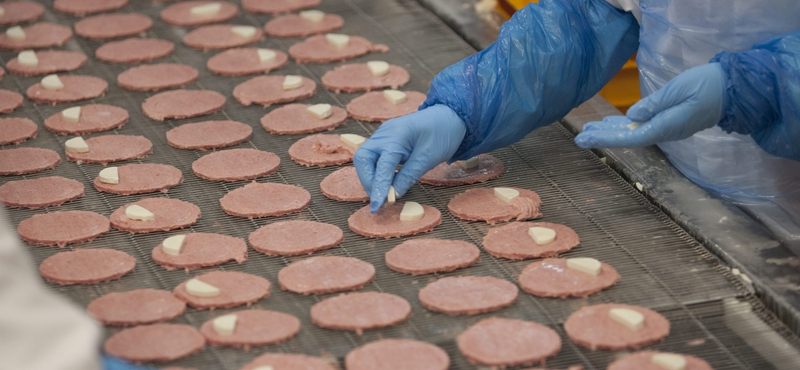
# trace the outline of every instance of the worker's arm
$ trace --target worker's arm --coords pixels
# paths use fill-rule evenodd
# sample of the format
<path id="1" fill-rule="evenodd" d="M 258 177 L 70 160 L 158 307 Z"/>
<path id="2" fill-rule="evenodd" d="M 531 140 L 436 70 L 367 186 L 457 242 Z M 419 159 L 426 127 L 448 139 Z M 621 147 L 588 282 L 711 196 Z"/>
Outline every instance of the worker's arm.
<path id="1" fill-rule="evenodd" d="M 426 172 L 443 161 L 464 159 L 515 143 L 533 130 L 563 117 L 573 108 L 595 95 L 621 68 L 638 47 L 638 23 L 632 14 L 617 9 L 604 0 L 543 0 L 519 10 L 501 29 L 497 40 L 486 49 L 447 68 L 435 77 L 420 112 L 384 123 L 370 139 L 356 153 L 354 162 L 363 186 L 371 197 L 373 212 L 382 204 L 391 184 L 402 195 Z M 394 170 L 399 163 L 405 163 L 395 177 Z M 425 113 L 432 106 L 438 106 L 436 113 Z M 426 136 L 434 135 L 438 140 L 425 140 Z"/>

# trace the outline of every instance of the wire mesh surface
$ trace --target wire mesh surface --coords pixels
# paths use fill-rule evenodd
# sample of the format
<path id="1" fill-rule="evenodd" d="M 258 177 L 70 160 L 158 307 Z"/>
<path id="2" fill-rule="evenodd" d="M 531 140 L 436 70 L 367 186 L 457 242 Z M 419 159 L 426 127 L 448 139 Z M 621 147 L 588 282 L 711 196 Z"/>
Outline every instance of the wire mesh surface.
<path id="1" fill-rule="evenodd" d="M 275 107 L 244 107 L 231 97 L 234 86 L 252 77 L 222 77 L 211 74 L 204 65 L 213 54 L 185 47 L 180 40 L 191 29 L 166 25 L 157 16 L 168 4 L 135 0 L 120 11 L 148 14 L 155 21 L 147 36 L 175 42 L 175 53 L 156 61 L 188 64 L 200 70 L 200 79 L 187 88 L 217 90 L 229 99 L 223 112 L 191 119 L 157 122 L 142 116 L 141 102 L 151 94 L 121 90 L 116 84 L 116 76 L 131 66 L 103 63 L 94 58 L 94 51 L 103 43 L 75 37 L 62 48 L 89 55 L 89 62 L 72 74 L 94 75 L 110 82 L 108 94 L 91 102 L 121 106 L 130 112 L 130 122 L 122 128 L 85 137 L 112 134 L 143 135 L 154 143 L 154 153 L 136 162 L 170 164 L 182 170 L 186 181 L 165 193 L 125 196 L 96 192 L 91 181 L 103 167 L 95 164 L 76 164 L 63 159 L 63 142 L 69 138 L 50 133 L 41 125 L 44 119 L 74 104 L 40 105 L 29 102 L 8 116 L 30 117 L 41 127 L 38 137 L 21 145 L 54 149 L 62 154 L 63 163 L 56 168 L 33 175 L 4 177 L 0 182 L 57 175 L 84 182 L 87 196 L 61 206 L 37 210 L 11 209 L 13 226 L 34 214 L 59 210 L 91 210 L 107 216 L 122 205 L 147 197 L 169 197 L 194 203 L 202 209 L 202 218 L 190 231 L 220 233 L 245 239 L 260 226 L 278 221 L 303 219 L 331 223 L 345 230 L 345 243 L 317 255 L 345 255 L 368 261 L 376 267 L 377 279 L 362 290 L 384 291 L 402 296 L 412 304 L 413 318 L 392 328 L 368 331 L 361 335 L 318 328 L 310 323 L 310 306 L 327 296 L 303 296 L 280 291 L 276 280 L 279 269 L 303 257 L 269 257 L 250 249 L 248 262 L 190 271 L 166 270 L 153 262 L 149 254 L 163 239 L 186 231 L 159 232 L 133 235 L 114 230 L 92 242 L 64 248 L 29 246 L 36 263 L 62 250 L 77 248 L 114 248 L 138 258 L 136 270 L 118 280 L 90 286 L 49 286 L 83 306 L 106 293 L 143 288 L 171 289 L 191 277 L 216 269 L 240 271 L 267 277 L 273 285 L 273 295 L 251 306 L 291 313 L 303 322 L 299 335 L 287 342 L 245 351 L 214 346 L 172 364 L 207 369 L 237 369 L 264 352 L 306 353 L 341 360 L 352 348 L 380 338 L 395 337 L 416 338 L 439 345 L 449 353 L 453 369 L 472 369 L 454 345 L 457 335 L 482 318 L 497 316 L 530 320 L 548 325 L 561 334 L 564 348 L 547 364 L 555 369 L 582 363 L 587 369 L 604 369 L 619 353 L 587 350 L 571 343 L 560 326 L 568 315 L 583 306 L 610 301 L 650 307 L 665 315 L 672 323 L 672 331 L 665 341 L 647 348 L 691 354 L 707 359 L 715 369 L 769 369 L 792 363 L 798 339 L 782 329 L 711 255 L 590 152 L 576 148 L 569 133 L 558 124 L 542 128 L 513 146 L 492 153 L 505 163 L 506 174 L 486 184 L 446 188 L 417 185 L 403 198 L 440 208 L 444 222 L 432 232 L 415 238 L 461 239 L 479 245 L 490 226 L 452 218 L 445 206 L 451 197 L 472 187 L 509 186 L 532 189 L 542 197 L 544 221 L 566 224 L 580 235 L 581 246 L 563 255 L 595 257 L 614 266 L 623 277 L 617 286 L 584 299 L 541 299 L 522 293 L 514 305 L 495 312 L 474 316 L 449 316 L 424 310 L 417 297 L 420 288 L 442 276 L 475 275 L 495 276 L 513 281 L 529 261 L 502 261 L 482 252 L 480 263 L 468 268 L 440 275 L 408 276 L 387 269 L 383 255 L 402 240 L 371 240 L 355 234 L 347 228 L 347 218 L 365 203 L 340 203 L 322 196 L 319 181 L 339 167 L 309 168 L 297 164 L 288 157 L 288 147 L 304 135 L 270 135 L 261 128 L 258 119 Z M 300 185 L 312 194 L 311 206 L 297 215 L 250 220 L 226 215 L 220 208 L 218 199 L 247 182 L 220 183 L 203 180 L 192 174 L 191 163 L 208 152 L 181 150 L 168 146 L 164 133 L 180 124 L 226 118 L 253 126 L 253 139 L 236 147 L 273 151 L 283 162 L 277 174 L 257 180 Z M 319 9 L 345 17 L 342 33 L 365 36 L 373 42 L 386 44 L 392 49 L 386 54 L 363 56 L 352 61 L 384 60 L 407 68 L 412 80 L 403 89 L 425 92 L 436 72 L 474 51 L 432 15 L 412 1 L 324 0 Z M 334 94 L 322 88 L 319 78 L 339 63 L 298 65 L 292 62 L 272 74 L 298 74 L 312 78 L 319 84 L 317 95 L 302 102 L 343 106 L 358 94 Z M 192 309 L 174 321 L 199 327 L 206 320 L 241 308 L 209 312 Z M 0 88 L 23 92 L 42 78 L 7 75 L 0 83 Z M 775 335 L 788 349 L 756 344 L 745 338 L 753 329 Z M 369 135 L 378 125 L 350 120 L 332 132 Z M 272 16 L 242 13 L 227 23 L 263 26 Z M 52 2 L 45 1 L 48 10 L 42 20 L 71 25 L 81 19 L 52 12 Z M 299 39 L 267 38 L 256 45 L 285 51 Z M 751 331 L 736 330 L 735 314 L 755 320 Z M 17 53 L 1 52 L 3 65 Z M 108 328 L 107 336 L 120 330 Z"/>

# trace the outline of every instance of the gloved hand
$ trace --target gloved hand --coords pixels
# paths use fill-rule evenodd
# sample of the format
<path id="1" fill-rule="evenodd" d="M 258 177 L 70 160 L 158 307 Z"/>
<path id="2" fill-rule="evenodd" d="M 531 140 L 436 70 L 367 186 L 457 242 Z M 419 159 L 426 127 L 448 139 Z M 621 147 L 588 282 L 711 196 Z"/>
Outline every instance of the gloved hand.
<path id="1" fill-rule="evenodd" d="M 150 367 L 144 366 L 135 365 L 112 357 L 107 356 L 103 356 L 102 361 L 104 370 L 156 370 Z"/>
<path id="2" fill-rule="evenodd" d="M 402 117 L 386 121 L 355 153 L 353 161 L 362 185 L 371 198 L 370 207 L 373 213 L 377 212 L 386 200 L 389 188 L 393 185 L 400 196 L 404 195 L 411 186 L 428 171 L 437 165 L 450 159 L 459 147 L 465 135 L 465 124 L 452 109 L 444 105 L 435 105 Z M 403 167 L 395 174 L 397 166 L 402 163 Z"/>
<path id="3" fill-rule="evenodd" d="M 575 137 L 578 146 L 585 148 L 640 147 L 668 141 L 685 139 L 700 131 L 713 127 L 721 121 L 729 104 L 726 97 L 726 74 L 718 63 L 711 63 L 692 68 L 678 75 L 659 90 L 638 102 L 629 109 L 626 116 L 617 116 L 607 117 L 601 122 L 589 122 L 584 128 L 584 132 Z M 626 126 L 633 122 L 645 122 L 640 126 L 632 130 Z"/>

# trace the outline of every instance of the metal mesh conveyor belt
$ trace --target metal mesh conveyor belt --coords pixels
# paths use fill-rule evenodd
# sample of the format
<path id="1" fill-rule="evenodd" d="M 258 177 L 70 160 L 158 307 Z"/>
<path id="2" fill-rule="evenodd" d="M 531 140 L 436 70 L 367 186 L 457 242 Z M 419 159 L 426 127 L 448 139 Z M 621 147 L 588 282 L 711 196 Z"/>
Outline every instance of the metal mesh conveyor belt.
<path id="1" fill-rule="evenodd" d="M 229 98 L 225 110 L 217 114 L 186 120 L 156 122 L 141 115 L 141 101 L 153 94 L 124 91 L 116 86 L 116 76 L 130 66 L 107 64 L 94 59 L 94 52 L 102 43 L 75 37 L 63 48 L 88 54 L 89 62 L 74 73 L 102 77 L 111 85 L 106 95 L 93 101 L 120 106 L 132 115 L 129 123 L 113 133 L 145 136 L 154 143 L 154 152 L 139 162 L 172 164 L 183 171 L 186 181 L 166 194 L 122 196 L 96 192 L 91 181 L 103 166 L 65 162 L 55 169 L 27 176 L 3 177 L 2 181 L 58 175 L 84 182 L 87 196 L 59 207 L 42 210 L 10 209 L 13 225 L 37 213 L 59 210 L 91 210 L 107 216 L 121 205 L 146 197 L 161 196 L 184 200 L 200 206 L 203 217 L 190 231 L 219 233 L 245 238 L 259 226 L 282 220 L 305 219 L 335 224 L 345 231 L 346 241 L 339 247 L 318 254 L 353 256 L 376 265 L 377 278 L 363 290 L 384 291 L 400 295 L 412 303 L 413 315 L 407 322 L 387 329 L 369 331 L 362 335 L 321 329 L 310 323 L 309 310 L 321 298 L 281 292 L 276 281 L 279 269 L 300 258 L 269 257 L 251 250 L 248 261 L 240 265 L 229 263 L 219 268 L 261 275 L 273 282 L 273 296 L 258 302 L 253 307 L 289 312 L 302 320 L 301 334 L 287 342 L 246 352 L 238 349 L 208 347 L 202 352 L 173 364 L 204 369 L 237 369 L 259 354 L 273 351 L 332 356 L 341 360 L 350 349 L 385 336 L 423 339 L 443 347 L 450 355 L 453 369 L 472 369 L 454 345 L 456 336 L 476 321 L 492 315 L 536 321 L 556 329 L 564 340 L 561 352 L 547 364 L 556 369 L 581 363 L 588 369 L 604 369 L 616 354 L 577 347 L 564 334 L 561 325 L 570 313 L 585 305 L 606 302 L 628 303 L 652 308 L 664 314 L 672 323 L 672 332 L 664 342 L 648 348 L 692 354 L 708 360 L 716 370 L 791 368 L 798 339 L 779 325 L 715 258 L 591 153 L 574 146 L 571 135 L 558 124 L 538 130 L 515 145 L 492 153 L 503 161 L 508 172 L 487 186 L 514 186 L 538 191 L 543 201 L 544 220 L 569 225 L 580 235 L 582 245 L 564 256 L 592 256 L 613 265 L 623 277 L 617 286 L 585 299 L 541 299 L 522 293 L 515 305 L 490 314 L 453 317 L 427 311 L 418 303 L 418 290 L 439 276 L 412 277 L 388 270 L 382 256 L 401 240 L 368 240 L 349 231 L 346 218 L 364 204 L 334 202 L 320 194 L 319 182 L 338 167 L 307 168 L 292 162 L 286 151 L 301 135 L 280 136 L 267 134 L 259 125 L 259 118 L 270 110 L 258 106 L 244 107 L 232 98 L 233 87 L 251 77 L 220 77 L 209 73 L 204 64 L 213 53 L 186 48 L 180 41 L 188 29 L 165 25 L 157 15 L 167 4 L 134 0 L 120 11 L 146 13 L 155 21 L 147 36 L 175 41 L 176 52 L 158 61 L 188 64 L 200 69 L 200 79 L 187 88 L 216 90 Z M 312 194 L 312 205 L 301 213 L 282 217 L 251 220 L 228 216 L 220 209 L 218 200 L 229 191 L 245 184 L 212 182 L 199 179 L 191 171 L 191 163 L 205 152 L 174 149 L 166 143 L 165 132 L 182 123 L 227 118 L 254 126 L 253 139 L 236 147 L 250 147 L 277 153 L 283 162 L 279 173 L 257 181 L 286 183 L 302 186 Z M 342 15 L 346 19 L 342 33 L 365 36 L 374 42 L 390 45 L 388 54 L 356 58 L 360 62 L 378 58 L 407 68 L 412 78 L 406 89 L 425 92 L 437 71 L 475 51 L 431 14 L 410 0 L 324 0 L 319 9 Z M 134 272 L 116 281 L 90 286 L 49 286 L 85 307 L 92 300 L 110 292 L 150 287 L 169 290 L 190 277 L 210 270 L 168 271 L 153 263 L 149 253 L 161 240 L 180 231 L 132 235 L 115 230 L 78 248 L 113 248 L 127 252 L 139 260 Z M 456 220 L 445 210 L 449 198 L 473 186 L 440 188 L 418 185 L 404 198 L 437 207 L 443 211 L 443 224 L 424 237 L 467 240 L 478 245 L 489 228 L 486 224 Z M 45 131 L 42 120 L 71 105 L 38 105 L 26 100 L 25 106 L 6 116 L 30 117 L 41 126 L 38 137 L 21 145 L 51 148 L 63 154 L 64 137 Z M 503 261 L 484 253 L 478 265 L 444 275 L 490 275 L 513 281 L 528 262 Z M 317 80 L 335 64 L 290 64 L 274 73 L 304 75 Z M 317 94 L 305 103 L 328 103 L 342 107 L 358 94 L 334 94 L 319 86 Z M 174 321 L 198 327 L 209 318 L 234 310 L 200 311 L 189 308 L 187 314 Z M 21 77 L 7 74 L 0 87 L 22 93 L 42 77 Z M 351 121 L 333 132 L 369 135 L 378 125 Z M 262 26 L 271 16 L 243 13 L 229 23 Z M 71 25 L 79 19 L 53 12 L 51 1 L 45 1 L 48 10 L 42 20 Z M 299 39 L 266 39 L 257 45 L 285 51 Z M 37 263 L 61 250 L 49 247 L 29 246 Z M 17 53 L 1 52 L 3 66 Z M 107 336 L 119 330 L 108 329 Z"/>

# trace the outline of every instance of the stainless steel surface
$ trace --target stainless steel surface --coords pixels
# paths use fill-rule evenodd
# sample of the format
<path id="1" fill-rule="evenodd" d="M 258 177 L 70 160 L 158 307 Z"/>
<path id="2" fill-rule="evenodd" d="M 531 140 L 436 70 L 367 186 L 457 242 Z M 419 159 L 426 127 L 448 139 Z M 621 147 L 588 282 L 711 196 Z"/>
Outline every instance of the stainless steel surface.
<path id="1" fill-rule="evenodd" d="M 118 131 L 88 135 L 121 134 L 144 135 L 154 143 L 154 153 L 138 162 L 171 164 L 182 170 L 187 181 L 165 194 L 124 196 L 98 193 L 90 183 L 103 166 L 65 162 L 53 170 L 27 176 L 4 177 L 0 181 L 58 175 L 82 181 L 86 186 L 86 197 L 64 205 L 41 210 L 10 210 L 14 225 L 34 214 L 59 210 L 90 210 L 107 215 L 122 205 L 149 196 L 167 196 L 199 205 L 204 215 L 191 231 L 214 232 L 245 238 L 259 226 L 282 220 L 307 219 L 335 224 L 344 230 L 346 240 L 341 246 L 319 254 L 347 255 L 375 264 L 377 279 L 363 289 L 395 293 L 412 302 L 413 314 L 411 320 L 391 328 L 367 331 L 364 335 L 321 329 L 309 323 L 309 309 L 323 297 L 301 296 L 278 290 L 277 273 L 283 267 L 299 258 L 269 257 L 251 250 L 249 260 L 242 264 L 225 264 L 220 269 L 246 272 L 266 277 L 273 283 L 273 295 L 252 306 L 291 313 L 302 320 L 300 335 L 286 342 L 248 351 L 214 347 L 172 364 L 207 369 L 237 369 L 263 352 L 291 352 L 342 358 L 353 348 L 373 340 L 389 337 L 415 338 L 435 343 L 449 352 L 453 369 L 475 369 L 459 354 L 454 340 L 464 329 L 484 317 L 499 316 L 531 320 L 548 325 L 560 333 L 564 348 L 548 365 L 556 369 L 580 363 L 588 369 L 604 369 L 619 353 L 586 350 L 571 343 L 560 326 L 573 311 L 590 303 L 617 302 L 651 307 L 672 321 L 672 334 L 663 342 L 647 348 L 697 355 L 709 361 L 715 369 L 753 369 L 790 368 L 799 362 L 797 338 L 780 325 L 721 263 L 592 153 L 575 147 L 570 133 L 558 124 L 537 131 L 515 145 L 492 153 L 503 161 L 508 173 L 486 184 L 449 188 L 416 185 L 405 198 L 437 207 L 443 212 L 443 224 L 427 235 L 417 236 L 467 240 L 478 245 L 490 226 L 456 219 L 446 211 L 446 203 L 453 195 L 475 186 L 516 186 L 538 191 L 543 201 L 544 220 L 569 225 L 581 236 L 581 246 L 563 256 L 591 256 L 614 265 L 623 277 L 618 285 L 585 299 L 541 299 L 522 293 L 514 305 L 496 312 L 475 316 L 450 316 L 429 312 L 420 306 L 417 296 L 419 289 L 440 276 L 414 277 L 393 272 L 384 265 L 383 255 L 401 240 L 372 240 L 356 235 L 347 229 L 347 217 L 364 204 L 334 202 L 321 194 L 318 183 L 337 168 L 307 168 L 292 162 L 286 151 L 301 135 L 278 136 L 265 133 L 258 120 L 272 108 L 243 107 L 230 95 L 234 87 L 250 77 L 219 77 L 205 70 L 205 61 L 213 55 L 182 46 L 180 40 L 189 30 L 163 24 L 157 13 L 169 4 L 135 1 L 120 11 L 145 13 L 154 19 L 154 26 L 146 35 L 176 42 L 176 52 L 161 60 L 192 65 L 200 70 L 200 79 L 188 88 L 217 90 L 229 98 L 225 109 L 218 114 L 186 120 L 152 121 L 141 115 L 141 102 L 150 94 L 124 91 L 115 86 L 116 76 L 130 66 L 106 64 L 93 58 L 94 52 L 102 43 L 75 37 L 63 48 L 89 54 L 89 62 L 73 74 L 91 74 L 106 79 L 111 86 L 107 95 L 93 101 L 121 106 L 131 113 L 131 121 Z M 165 132 L 177 125 L 211 119 L 234 119 L 254 126 L 253 140 L 236 146 L 272 151 L 282 157 L 281 171 L 259 181 L 301 185 L 312 194 L 312 204 L 305 212 L 282 217 L 251 220 L 227 216 L 217 201 L 229 191 L 246 183 L 220 183 L 201 180 L 191 173 L 191 163 L 206 152 L 179 150 L 166 145 Z M 345 16 L 343 33 L 367 36 L 371 41 L 390 45 L 390 53 L 360 57 L 354 61 L 385 60 L 408 68 L 412 80 L 405 88 L 424 92 L 437 71 L 475 51 L 438 19 L 413 1 L 325 0 L 319 9 Z M 118 248 L 138 258 L 135 271 L 119 280 L 92 286 L 50 286 L 83 306 L 106 293 L 147 287 L 171 290 L 181 282 L 210 268 L 190 272 L 165 270 L 151 261 L 150 252 L 161 240 L 180 231 L 132 235 L 113 230 L 95 241 L 67 248 Z M 29 102 L 9 116 L 29 117 L 40 125 L 40 136 L 21 145 L 62 150 L 66 137 L 51 134 L 41 124 L 44 119 L 73 104 L 39 105 Z M 513 280 L 529 262 L 500 260 L 484 253 L 476 266 L 443 275 L 489 275 Z M 316 80 L 337 64 L 290 64 L 273 74 L 300 74 Z M 320 86 L 316 95 L 305 103 L 328 103 L 342 107 L 358 94 L 333 94 Z M 237 309 L 209 311 L 190 310 L 176 321 L 198 327 L 208 319 Z M 0 83 L 0 88 L 23 92 L 41 78 L 7 75 Z M 332 132 L 369 135 L 378 125 L 351 121 Z M 272 17 L 244 12 L 230 23 L 261 26 Z M 286 51 L 298 39 L 266 39 L 257 45 Z M 61 250 L 33 245 L 29 248 L 37 263 Z M 48 11 L 43 19 L 69 25 L 79 19 Z M 16 53 L 1 52 L 0 57 L 4 65 Z M 767 335 L 772 340 L 753 340 L 757 334 Z M 742 317 L 753 323 L 742 327 Z M 119 331 L 109 328 L 107 336 Z"/>

